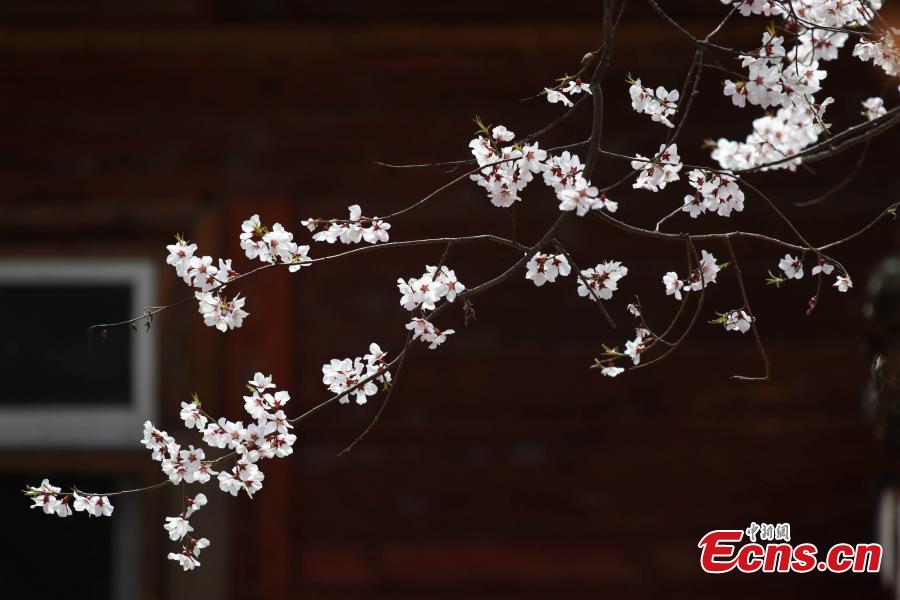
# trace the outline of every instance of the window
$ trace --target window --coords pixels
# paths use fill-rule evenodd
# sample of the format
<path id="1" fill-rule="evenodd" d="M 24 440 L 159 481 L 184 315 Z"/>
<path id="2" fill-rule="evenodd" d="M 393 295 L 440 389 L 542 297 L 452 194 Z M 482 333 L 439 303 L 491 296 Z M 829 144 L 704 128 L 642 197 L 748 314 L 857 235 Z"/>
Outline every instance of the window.
<path id="1" fill-rule="evenodd" d="M 104 337 L 98 330 L 89 336 L 89 327 L 97 323 L 119 321 L 140 315 L 144 308 L 155 303 L 155 268 L 149 261 L 138 259 L 0 259 L 0 312 L 3 316 L 3 330 L 0 334 L 0 376 L 5 388 L 0 395 L 0 445 L 8 447 L 89 447 L 132 446 L 139 437 L 142 422 L 155 416 L 155 338 L 139 327 L 137 331 L 117 327 Z"/>

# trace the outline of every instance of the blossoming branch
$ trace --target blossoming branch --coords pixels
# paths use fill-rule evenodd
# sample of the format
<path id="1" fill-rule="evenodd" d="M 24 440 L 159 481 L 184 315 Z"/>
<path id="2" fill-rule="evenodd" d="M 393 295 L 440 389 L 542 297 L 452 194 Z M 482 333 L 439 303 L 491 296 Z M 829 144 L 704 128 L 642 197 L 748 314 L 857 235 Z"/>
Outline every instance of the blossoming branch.
<path id="1" fill-rule="evenodd" d="M 751 333 L 761 359 L 761 373 L 739 379 L 768 380 L 770 367 L 732 240 L 742 238 L 764 245 L 771 254 L 770 272 L 752 274 L 775 286 L 812 284 L 807 312 L 813 311 L 825 291 L 849 292 L 854 286 L 849 270 L 832 254 L 837 247 L 868 232 L 887 216 L 895 216 L 897 203 L 888 205 L 862 228 L 828 244 L 812 245 L 771 198 L 749 180 L 756 172 L 783 171 L 786 177 L 804 165 L 829 158 L 882 134 L 900 122 L 900 107 L 896 106 L 900 55 L 894 30 L 878 15 L 882 0 L 724 0 L 719 24 L 701 39 L 688 31 L 653 0 L 643 0 L 695 48 L 685 80 L 647 83 L 630 76 L 625 82 L 606 81 L 617 26 L 625 13 L 628 0 L 603 0 L 602 47 L 587 53 L 575 75 L 564 75 L 538 94 L 565 111 L 539 132 L 520 137 L 504 125 L 488 125 L 476 118 L 477 131 L 469 144 L 472 159 L 394 167 L 467 166 L 469 170 L 404 209 L 382 216 L 366 216 L 358 204 L 349 205 L 347 217 L 311 217 L 298 224 L 310 233 L 310 244 L 302 244 L 289 227 L 253 214 L 235 228 L 235 239 L 248 262 L 243 269 L 232 258 L 214 258 L 180 235 L 168 247 L 167 262 L 193 293 L 175 304 L 147 308 L 142 315 L 122 322 L 97 325 L 98 329 L 149 323 L 161 312 L 193 301 L 205 324 L 224 333 L 252 322 L 253 298 L 231 290 L 263 270 L 285 267 L 290 274 L 362 253 L 414 247 L 444 247 L 439 259 L 396 278 L 398 304 L 410 314 L 396 329 L 406 340 L 392 358 L 374 341 L 362 355 L 332 359 L 322 367 L 322 383 L 331 395 L 292 419 L 285 413 L 292 396 L 259 371 L 248 381 L 242 420 L 208 414 L 198 397 L 182 404 L 180 416 L 187 430 L 180 439 L 146 422 L 141 442 L 159 464 L 163 480 L 146 488 L 105 492 L 65 491 L 46 480 L 24 490 L 36 509 L 64 518 L 78 511 L 92 517 L 113 516 L 115 496 L 174 486 L 206 489 L 211 483 L 227 494 L 252 497 L 263 489 L 265 461 L 289 456 L 297 439 L 296 426 L 332 403 L 363 405 L 381 393 L 382 403 L 371 424 L 347 449 L 352 448 L 374 425 L 395 390 L 403 364 L 416 341 L 435 353 L 457 332 L 440 325 L 439 317 L 452 310 L 462 311 L 467 325 L 475 315 L 473 298 L 517 276 L 538 286 L 563 285 L 596 307 L 613 328 L 617 313 L 634 320 L 633 333 L 620 338 L 620 345 L 601 345 L 592 366 L 609 378 L 647 367 L 673 353 L 701 319 L 709 285 L 736 285 L 741 305 L 714 307 L 707 322 L 728 332 Z M 494 234 L 391 241 L 391 235 L 406 233 L 396 221 L 467 181 L 483 189 L 487 202 L 500 211 L 551 197 L 559 213 L 538 239 L 528 243 Z M 581 266 L 558 238 L 562 228 L 587 217 L 633 236 L 678 244 L 684 252 L 665 273 L 647 274 L 628 266 L 628 257 L 593 255 Z M 687 143 L 710 149 L 707 164 L 684 164 L 678 150 L 705 70 L 725 71 L 720 101 L 731 110 L 755 111 L 744 141 L 690 136 Z M 846 101 L 859 105 L 860 122 L 839 132 L 826 121 L 826 111 L 839 100 L 822 94 L 830 64 L 843 53 L 860 69 L 875 68 L 889 79 L 887 98 L 849 89 Z M 628 102 L 662 138 L 657 150 L 604 147 L 602 136 L 606 101 Z M 793 234 L 785 240 L 763 231 L 693 232 L 664 230 L 668 221 L 683 212 L 692 220 L 728 219 L 755 201 Z M 200 565 L 198 557 L 211 543 L 206 537 L 195 538 L 191 518 L 210 500 L 204 492 L 183 494 L 183 510 L 161 525 L 174 545 L 168 556 L 186 571 Z M 464 244 L 494 244 L 510 251 L 510 265 L 486 281 L 470 281 L 466 264 L 446 264 L 453 247 Z M 661 330 L 653 327 L 638 298 L 621 300 L 619 286 L 626 277 L 658 280 L 660 294 L 672 298 L 675 314 Z M 660 194 L 671 200 L 652 230 L 614 217 L 627 195 Z M 594 113 L 588 140 L 554 148 L 543 146 L 541 137 L 587 104 Z M 736 17 L 760 18 L 759 46 L 739 50 L 713 41 L 723 36 L 729 22 Z M 621 160 L 633 169 L 627 177 L 606 182 L 596 168 L 600 155 Z M 350 249 L 319 254 L 311 248 L 328 248 L 339 243 Z"/>

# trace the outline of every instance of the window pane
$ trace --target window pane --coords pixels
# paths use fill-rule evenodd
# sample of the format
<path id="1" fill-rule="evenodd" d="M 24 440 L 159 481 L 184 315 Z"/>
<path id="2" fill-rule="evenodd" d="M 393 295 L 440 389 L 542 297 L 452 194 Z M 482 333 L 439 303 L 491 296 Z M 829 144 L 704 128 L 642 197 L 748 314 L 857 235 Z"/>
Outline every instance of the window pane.
<path id="1" fill-rule="evenodd" d="M 88 335 L 88 328 L 97 323 L 124 320 L 131 317 L 131 288 L 127 285 L 69 285 L 51 284 L 45 285 L 0 283 L 0 314 L 6 315 L 3 334 L 0 338 L 0 378 L 15 389 L 17 383 L 27 382 L 27 394 L 8 393 L 0 395 L 0 406 L 22 405 L 31 408 L 56 405 L 126 405 L 130 402 L 131 356 L 130 331 L 123 329 L 113 330 L 105 340 L 96 332 L 91 340 Z"/>

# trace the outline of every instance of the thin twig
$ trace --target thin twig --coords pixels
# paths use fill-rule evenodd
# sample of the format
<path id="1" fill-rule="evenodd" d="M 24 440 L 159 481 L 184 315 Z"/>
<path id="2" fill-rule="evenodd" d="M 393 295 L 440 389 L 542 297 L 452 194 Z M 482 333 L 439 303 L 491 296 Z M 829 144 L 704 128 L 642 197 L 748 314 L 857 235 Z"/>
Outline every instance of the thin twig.
<path id="1" fill-rule="evenodd" d="M 768 381 L 770 376 L 770 367 L 768 357 L 764 346 L 758 331 L 758 324 L 749 302 L 744 283 L 740 266 L 732 245 L 730 238 L 726 237 L 724 240 L 726 245 L 734 267 L 737 281 L 743 304 L 743 308 L 749 316 L 751 321 L 751 326 L 756 344 L 763 362 L 765 375 L 761 377 L 752 377 L 737 375 L 732 376 L 733 379 L 748 381 Z"/>

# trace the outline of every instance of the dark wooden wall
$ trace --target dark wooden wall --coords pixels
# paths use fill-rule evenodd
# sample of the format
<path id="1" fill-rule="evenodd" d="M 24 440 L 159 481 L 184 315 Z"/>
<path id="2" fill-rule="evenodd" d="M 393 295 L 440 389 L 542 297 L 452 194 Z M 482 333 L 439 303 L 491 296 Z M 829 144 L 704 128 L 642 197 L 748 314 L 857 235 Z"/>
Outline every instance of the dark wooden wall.
<path id="1" fill-rule="evenodd" d="M 458 332 L 440 351 L 416 348 L 379 426 L 349 456 L 335 456 L 372 418 L 379 404 L 336 407 L 302 425 L 294 458 L 266 466 L 265 490 L 253 501 L 208 494 L 226 512 L 197 525 L 217 532 L 206 569 L 183 577 L 164 561 L 161 506 L 148 517 L 147 531 L 155 543 L 145 574 L 146 597 L 186 597 L 198 588 L 249 599 L 273 591 L 289 597 L 446 598 L 815 598 L 881 597 L 873 576 L 707 576 L 698 568 L 697 540 L 710 529 L 745 527 L 750 521 L 791 522 L 795 540 L 826 544 L 871 541 L 875 499 L 886 465 L 861 414 L 861 392 L 867 379 L 860 312 L 865 278 L 877 260 L 896 250 L 895 226 L 886 223 L 840 252 L 858 287 L 846 296 L 828 291 L 813 317 L 803 316 L 811 281 L 776 290 L 762 284 L 782 253 L 773 247 L 736 243 L 774 371 L 771 384 L 736 383 L 729 375 L 760 372 L 752 340 L 701 322 L 688 343 L 656 368 L 607 381 L 587 368 L 603 342 L 620 345 L 631 333 L 624 305 L 638 292 L 655 324 L 671 317 L 675 303 L 662 295 L 662 272 L 683 269 L 682 247 L 632 239 L 587 219 L 571 223 L 563 234 L 581 264 L 616 258 L 632 269 L 610 307 L 621 327 L 612 332 L 569 281 L 537 289 L 521 278 L 476 299 L 477 320 L 466 329 L 458 312 L 441 322 Z M 559 113 L 559 106 L 520 101 L 569 70 L 597 43 L 596 4 L 573 9 L 571 22 L 549 9 L 466 2 L 450 5 L 319 3 L 314 10 L 279 2 L 136 3 L 92 2 L 77 6 L 50 1 L 0 9 L 6 27 L 0 36 L 0 203 L 0 242 L 4 255 L 80 253 L 164 255 L 163 246 L 178 231 L 200 243 L 202 252 L 236 258 L 239 221 L 255 211 L 302 234 L 300 218 L 341 215 L 352 202 L 379 214 L 407 205 L 457 173 L 384 169 L 372 163 L 465 158 L 474 114 L 522 133 L 536 129 Z M 361 354 L 372 339 L 394 353 L 402 346 L 404 318 L 393 282 L 439 260 L 440 249 L 370 255 L 298 273 L 266 273 L 245 289 L 251 314 L 244 329 L 225 335 L 203 327 L 191 306 L 162 315 L 151 330 L 161 338 L 164 426 L 178 432 L 177 405 L 195 390 L 216 410 L 240 415 L 242 382 L 255 370 L 269 371 L 293 393 L 292 414 L 325 398 L 319 368 L 327 359 Z M 762 175 L 757 181 L 815 242 L 830 240 L 861 226 L 897 197 L 896 135 L 877 141 L 856 185 L 813 210 L 790 205 L 830 188 L 852 164 L 856 153 L 792 177 Z M 627 107 L 627 72 L 669 87 L 680 86 L 692 53 L 679 37 L 639 9 L 626 15 L 606 87 L 611 106 L 605 144 L 614 151 L 650 153 L 658 146 L 662 130 Z M 473 184 L 438 196 L 429 208 L 393 222 L 392 238 L 511 231 L 509 212 L 493 208 Z M 702 138 L 746 135 L 752 113 L 733 110 L 719 92 L 719 74 L 709 71 L 681 149 L 684 158 L 703 161 Z M 845 63 L 825 83 L 840 102 L 830 111 L 837 126 L 857 121 L 858 102 L 881 88 L 877 73 Z M 612 195 L 626 220 L 646 225 L 681 203 L 684 185 L 658 196 L 626 187 Z M 515 259 L 499 250 L 473 247 L 453 251 L 448 262 L 468 286 L 486 280 Z M 552 196 L 535 183 L 518 215 L 520 238 L 535 240 L 556 211 Z M 98 460 L 99 454 L 3 453 L 5 470 L 40 472 L 48 465 Z M 710 217 L 700 226 L 757 229 L 790 237 L 758 200 L 748 197 L 746 212 L 723 224 Z M 705 320 L 740 303 L 731 269 L 710 292 Z M 547 145 L 586 139 L 590 115 L 583 114 L 547 138 Z M 682 7 L 694 31 L 710 29 L 721 8 Z M 155 481 L 138 449 L 109 460 Z M 187 292 L 170 272 L 162 272 L 163 302 L 179 299 Z M 628 166 L 609 159 L 598 168 L 603 183 L 622 177 Z M 749 46 L 765 25 L 738 23 L 734 34 Z M 725 260 L 725 247 L 702 246 Z"/>

